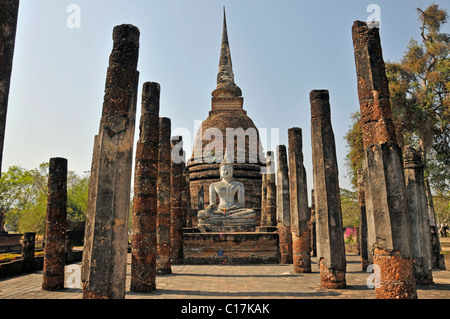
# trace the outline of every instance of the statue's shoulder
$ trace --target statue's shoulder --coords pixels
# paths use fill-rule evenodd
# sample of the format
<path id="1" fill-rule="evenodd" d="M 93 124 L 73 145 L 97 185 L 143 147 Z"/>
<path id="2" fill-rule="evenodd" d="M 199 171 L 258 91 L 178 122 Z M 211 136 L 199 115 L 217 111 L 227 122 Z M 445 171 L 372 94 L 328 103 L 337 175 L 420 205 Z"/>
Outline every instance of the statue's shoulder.
<path id="1" fill-rule="evenodd" d="M 234 180 L 232 181 L 231 182 L 232 186 L 238 188 L 242 187 L 243 189 L 244 185 L 244 184 L 238 181 Z"/>

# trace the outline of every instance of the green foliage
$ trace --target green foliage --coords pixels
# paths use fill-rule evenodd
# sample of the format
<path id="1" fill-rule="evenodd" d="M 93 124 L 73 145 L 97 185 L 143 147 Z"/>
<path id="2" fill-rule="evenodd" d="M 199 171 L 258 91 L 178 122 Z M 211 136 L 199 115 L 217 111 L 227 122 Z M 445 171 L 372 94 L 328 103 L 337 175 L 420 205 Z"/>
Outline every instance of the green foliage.
<path id="1" fill-rule="evenodd" d="M 418 9 L 421 26 L 422 41 L 411 40 L 405 53 L 400 62 L 394 62 L 386 63 L 386 69 L 390 84 L 391 103 L 394 120 L 396 126 L 398 139 L 400 146 L 410 145 L 418 149 L 421 153 L 426 172 L 425 172 L 431 187 L 436 190 L 449 190 L 450 174 L 450 46 L 450 35 L 440 32 L 441 26 L 447 22 L 447 11 L 440 9 L 439 5 L 433 4 L 424 10 Z"/>
<path id="2" fill-rule="evenodd" d="M 5 215 L 5 223 L 8 229 L 21 233 L 28 232 L 35 232 L 38 234 L 44 234 L 47 208 L 48 176 L 49 163 L 43 163 L 37 168 L 29 171 L 15 166 L 10 167 L 6 173 L 3 173 L 0 179 L 0 206 L 1 210 Z M 69 225 L 78 224 L 84 221 L 87 207 L 89 177 L 80 177 L 73 172 L 68 172 L 67 193 L 68 193 L 67 206 L 67 217 Z"/>
<path id="3" fill-rule="evenodd" d="M 389 80 L 390 98 L 392 113 L 397 135 L 397 140 L 400 147 L 410 145 L 416 148 L 420 152 L 425 169 L 425 174 L 427 193 L 431 195 L 431 188 L 437 193 L 450 190 L 450 44 L 450 35 L 440 32 L 442 26 L 447 22 L 448 14 L 435 3 L 424 10 L 418 9 L 422 41 L 411 40 L 400 62 L 386 62 L 386 72 Z M 362 139 L 359 112 L 351 115 L 352 123 L 345 137 L 349 150 L 346 160 L 349 175 L 355 188 L 357 187 L 356 180 L 356 170 L 360 168 L 364 154 L 362 144 Z"/>
<path id="4" fill-rule="evenodd" d="M 351 115 L 352 123 L 344 138 L 347 142 L 347 147 L 350 149 L 346 156 L 345 164 L 347 168 L 349 177 L 354 188 L 357 189 L 357 170 L 362 168 L 362 163 L 364 156 L 364 152 L 362 135 L 361 126 L 361 117 L 360 112 L 356 112 Z"/>
<path id="5" fill-rule="evenodd" d="M 358 198 L 358 192 L 354 192 L 346 189 L 341 188 L 340 192 L 341 200 L 341 204 L 343 224 L 343 228 L 351 227 L 359 225 L 360 213 Z"/>

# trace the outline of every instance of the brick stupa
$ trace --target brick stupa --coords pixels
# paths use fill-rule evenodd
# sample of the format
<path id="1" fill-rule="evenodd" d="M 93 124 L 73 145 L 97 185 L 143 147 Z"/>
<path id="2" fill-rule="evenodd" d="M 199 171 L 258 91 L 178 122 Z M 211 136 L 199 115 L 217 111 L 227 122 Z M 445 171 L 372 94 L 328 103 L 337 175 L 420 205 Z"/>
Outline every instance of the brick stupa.
<path id="1" fill-rule="evenodd" d="M 222 42 L 218 75 L 217 80 L 217 87 L 212 93 L 212 108 L 207 119 L 202 123 L 196 136 L 192 157 L 188 163 L 190 182 L 191 204 L 196 211 L 199 207 L 199 193 L 205 197 L 200 199 L 200 204 L 209 205 L 209 187 L 211 183 L 219 181 L 219 168 L 220 162 L 226 149 L 234 149 L 234 179 L 244 184 L 245 192 L 245 207 L 256 211 L 256 224 L 260 225 L 261 197 L 261 185 L 262 181 L 261 166 L 266 166 L 258 130 L 251 119 L 243 108 L 242 90 L 235 84 L 227 29 L 226 18 L 224 9 L 224 18 Z M 227 132 L 236 136 L 228 139 L 228 143 L 232 142 L 235 146 L 227 145 Z M 221 137 L 216 133 L 221 132 Z M 222 144 L 219 142 L 222 137 Z"/>

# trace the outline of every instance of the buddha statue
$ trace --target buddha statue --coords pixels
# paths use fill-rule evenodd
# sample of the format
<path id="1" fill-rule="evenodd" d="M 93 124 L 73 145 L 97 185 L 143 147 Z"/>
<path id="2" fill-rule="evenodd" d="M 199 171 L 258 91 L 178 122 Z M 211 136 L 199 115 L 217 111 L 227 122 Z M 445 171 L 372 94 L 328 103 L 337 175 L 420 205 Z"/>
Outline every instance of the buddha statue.
<path id="1" fill-rule="evenodd" d="M 233 180 L 233 164 L 228 161 L 225 156 L 220 166 L 220 181 L 211 184 L 209 188 L 209 205 L 205 210 L 199 211 L 198 216 L 200 230 L 204 232 L 239 231 L 253 231 L 255 226 L 255 219 L 256 215 L 254 210 L 244 208 L 244 185 L 237 181 Z M 217 195 L 219 198 L 219 204 L 216 205 Z"/>

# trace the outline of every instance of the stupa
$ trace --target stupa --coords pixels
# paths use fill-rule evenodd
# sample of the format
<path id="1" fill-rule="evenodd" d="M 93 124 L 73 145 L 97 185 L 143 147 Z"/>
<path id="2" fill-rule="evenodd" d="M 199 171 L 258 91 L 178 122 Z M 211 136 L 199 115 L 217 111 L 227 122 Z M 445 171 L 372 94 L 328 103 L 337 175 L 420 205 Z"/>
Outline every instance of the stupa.
<path id="1" fill-rule="evenodd" d="M 212 106 L 207 119 L 203 121 L 196 136 L 192 156 L 187 166 L 189 170 L 191 202 L 193 210 L 201 210 L 199 203 L 207 203 L 209 198 L 209 188 L 211 183 L 220 181 L 219 167 L 226 149 L 231 150 L 234 173 L 234 180 L 243 184 L 245 188 L 245 199 L 246 207 L 255 211 L 257 226 L 260 222 L 261 204 L 261 190 L 262 184 L 261 167 L 266 165 L 258 131 L 254 123 L 243 108 L 244 99 L 240 88 L 235 84 L 228 35 L 225 10 L 224 10 L 223 32 L 219 68 L 217 79 L 217 87 L 212 93 Z"/>

